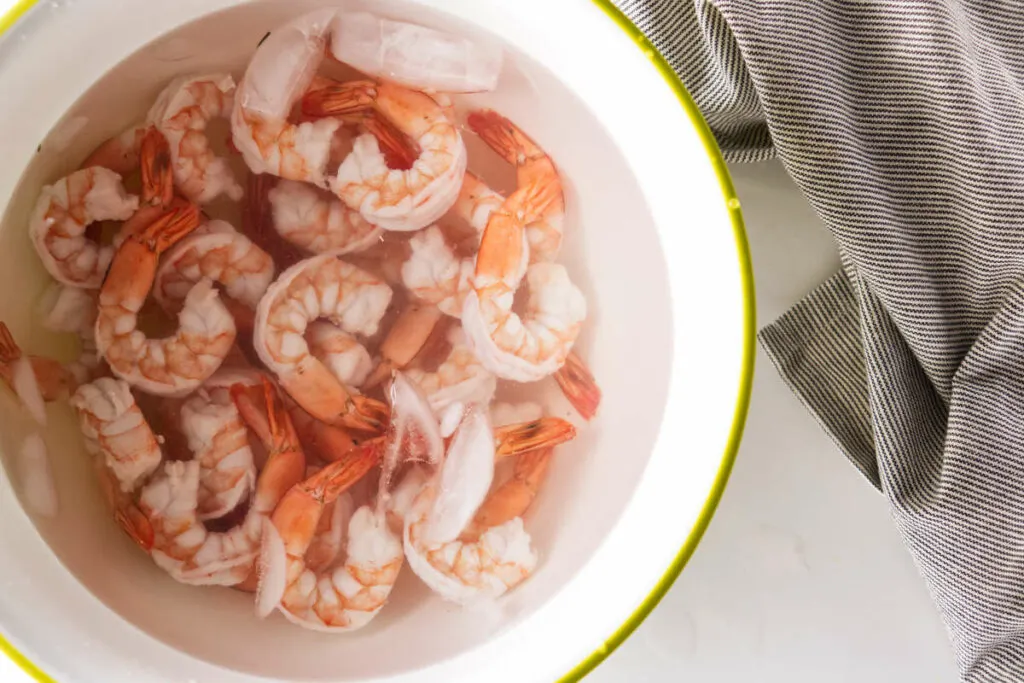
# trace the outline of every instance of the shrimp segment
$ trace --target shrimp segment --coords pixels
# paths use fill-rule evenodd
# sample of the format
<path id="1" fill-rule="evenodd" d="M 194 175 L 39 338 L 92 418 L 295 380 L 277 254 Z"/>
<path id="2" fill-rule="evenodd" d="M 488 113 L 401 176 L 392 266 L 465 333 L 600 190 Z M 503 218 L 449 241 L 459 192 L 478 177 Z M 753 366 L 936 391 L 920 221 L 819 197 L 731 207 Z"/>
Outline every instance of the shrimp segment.
<path id="1" fill-rule="evenodd" d="M 133 495 L 122 490 L 116 476 L 106 465 L 102 456 L 94 458 L 94 466 L 101 491 L 113 514 L 115 521 L 132 540 L 148 553 L 152 547 L 155 540 L 155 532 L 148 518 L 135 502 Z"/>
<path id="2" fill-rule="evenodd" d="M 210 74 L 176 78 L 161 92 L 148 115 L 148 119 L 167 138 L 174 178 L 183 195 L 197 203 L 204 205 L 223 193 L 234 201 L 241 200 L 243 193 L 225 159 L 217 157 L 211 149 L 205 131 L 210 119 L 230 117 L 234 98 L 235 84 L 230 74 Z"/>
<path id="3" fill-rule="evenodd" d="M 207 279 L 220 283 L 225 289 L 224 305 L 230 310 L 239 330 L 251 331 L 256 307 L 273 279 L 274 263 L 270 256 L 250 240 L 223 221 L 210 221 L 208 233 L 189 236 L 173 247 L 163 258 L 155 278 L 154 296 L 164 309 L 172 314 L 178 312 L 190 291 L 202 280 Z"/>
<path id="4" fill-rule="evenodd" d="M 324 321 L 313 321 L 307 328 L 306 338 L 312 354 L 325 365 L 340 382 L 349 387 L 357 388 L 363 385 L 373 367 L 373 362 L 368 351 L 354 337 L 335 325 Z"/>
<path id="5" fill-rule="evenodd" d="M 284 272 L 268 290 L 257 310 L 254 345 L 260 358 L 277 376 L 285 390 L 311 415 L 325 422 L 337 422 L 356 429 L 380 431 L 387 418 L 386 406 L 377 401 L 353 394 L 311 352 L 304 335 L 309 323 L 323 316 L 350 334 L 374 335 L 391 299 L 392 291 L 383 281 L 331 255 L 321 255 L 301 262 Z"/>
<path id="6" fill-rule="evenodd" d="M 465 298 L 462 317 L 463 326 L 473 350 L 486 368 L 503 378 L 523 382 L 538 380 L 555 372 L 564 364 L 586 316 L 586 302 L 581 292 L 571 281 L 564 267 L 554 263 L 536 263 L 526 269 L 530 252 L 524 226 L 553 200 L 552 186 L 534 183 L 513 193 L 500 209 L 492 213 L 481 241 L 472 291 Z M 513 299 L 525 273 L 530 295 L 523 318 L 512 311 Z"/>
<path id="7" fill-rule="evenodd" d="M 535 211 L 530 214 L 525 226 L 530 246 L 530 263 L 554 261 L 561 245 L 565 210 L 564 194 L 558 172 L 552 160 L 538 145 L 508 119 L 491 110 L 480 110 L 469 114 L 467 124 L 483 141 L 517 169 L 517 190 L 533 185 L 543 186 L 547 200 L 543 205 L 534 207 Z"/>
<path id="8" fill-rule="evenodd" d="M 492 189 L 473 173 L 466 172 L 459 196 L 454 207 L 457 214 L 471 226 L 477 233 L 482 234 L 492 213 L 501 207 L 505 200 L 504 196 Z"/>
<path id="9" fill-rule="evenodd" d="M 367 221 L 356 211 L 349 208 L 337 198 L 325 196 L 315 188 L 306 183 L 287 180 L 282 180 L 269 194 L 274 226 L 283 239 L 307 251 L 317 254 L 331 252 L 339 255 L 367 248 L 379 239 L 381 231 L 378 227 Z"/>
<path id="10" fill-rule="evenodd" d="M 410 256 L 401 266 L 401 278 L 404 285 L 419 301 L 436 306 L 442 313 L 454 317 L 460 317 L 466 296 L 472 288 L 471 283 L 475 270 L 474 258 L 458 258 L 439 227 L 434 225 L 413 235 L 409 242 L 411 251 Z"/>
<path id="11" fill-rule="evenodd" d="M 323 631 L 351 631 L 366 625 L 383 608 L 403 563 L 402 545 L 397 535 L 390 530 L 384 512 L 365 505 L 354 512 L 348 527 L 347 555 L 343 565 L 317 573 L 308 565 L 305 558 L 326 507 L 369 471 L 379 459 L 380 443 L 369 443 L 341 461 L 332 463 L 289 491 L 272 515 L 273 527 L 282 539 L 286 571 L 284 587 L 274 587 L 282 592 L 277 606 L 289 620 L 306 628 Z M 281 557 L 272 557 L 267 562 L 281 562 Z M 273 552 L 264 544 L 263 553 Z"/>
<path id="12" fill-rule="evenodd" d="M 304 457 L 290 422 L 271 385 L 264 380 L 263 386 L 254 389 L 240 384 L 232 386 L 230 392 L 239 412 L 264 443 L 269 453 L 268 460 L 258 479 L 250 508 L 241 524 L 222 532 L 209 532 L 199 518 L 200 462 L 166 462 L 140 494 L 139 506 L 152 524 L 155 534 L 151 555 L 156 563 L 179 582 L 195 585 L 232 585 L 242 582 L 249 574 L 258 555 L 260 537 L 265 520 L 287 490 L 302 478 L 305 466 Z M 261 391 L 263 402 L 252 395 Z"/>
<path id="13" fill-rule="evenodd" d="M 335 10 L 321 10 L 306 14 L 273 31 L 257 49 L 236 92 L 231 121 L 233 142 L 254 174 L 267 173 L 284 178 L 326 187 L 326 167 L 330 157 L 332 140 L 342 121 L 330 118 L 293 124 L 287 120 L 293 106 L 310 85 L 323 58 L 329 29 Z"/>
<path id="14" fill-rule="evenodd" d="M 445 92 L 478 92 L 495 90 L 502 63 L 502 50 L 450 33 L 415 24 L 387 19 L 365 12 L 341 12 L 336 19 L 331 42 L 331 55 L 363 72 L 416 89 Z"/>
<path id="15" fill-rule="evenodd" d="M 85 438 L 87 451 L 102 458 L 119 483 L 122 491 L 127 492 L 133 491 L 141 480 L 148 476 L 159 466 L 162 455 L 157 439 L 138 406 L 126 381 L 110 378 L 101 378 L 80 387 L 71 398 L 71 404 L 78 414 L 80 427 Z"/>
<path id="16" fill-rule="evenodd" d="M 406 370 L 406 375 L 420 387 L 435 414 L 440 415 L 450 406 L 457 403 L 488 403 L 493 396 L 497 385 L 497 378 L 480 363 L 467 343 L 464 332 L 457 326 L 450 329 L 447 338 L 452 347 L 448 355 L 434 371 L 430 372 L 414 367 Z"/>
<path id="17" fill-rule="evenodd" d="M 370 377 L 366 380 L 367 386 L 373 387 L 388 377 L 396 370 L 402 369 L 411 362 L 427 342 L 442 315 L 440 310 L 432 306 L 409 305 L 402 312 L 392 325 L 380 348 L 380 361 Z"/>
<path id="18" fill-rule="evenodd" d="M 98 348 L 116 375 L 149 392 L 160 395 L 184 395 L 197 387 L 215 371 L 232 347 L 235 337 L 235 323 L 208 280 L 203 280 L 189 292 L 179 317 L 179 328 L 174 336 L 156 340 L 147 339 L 137 328 L 137 316 L 153 285 L 160 255 L 199 225 L 198 209 L 191 205 L 171 209 L 150 225 L 129 237 L 119 249 L 100 294 L 96 334 Z"/>
<path id="19" fill-rule="evenodd" d="M 96 166 L 76 171 L 53 184 L 43 188 L 29 222 L 30 238 L 46 270 L 57 280 L 66 285 L 89 289 L 99 289 L 113 257 L 113 248 L 102 246 L 86 237 L 86 228 L 97 220 L 127 220 L 139 206 L 138 198 L 127 194 L 122 184 L 120 175 L 105 168 Z"/>
<path id="20" fill-rule="evenodd" d="M 147 130 L 147 126 L 140 123 L 130 127 L 99 145 L 82 163 L 81 168 L 102 167 L 110 170 L 122 176 L 129 174 L 137 168 L 139 163 L 139 154 L 143 137 Z"/>
<path id="21" fill-rule="evenodd" d="M 215 375 L 204 388 L 187 400 L 181 408 L 180 424 L 190 450 L 200 465 L 197 501 L 197 516 L 199 520 L 216 519 L 233 510 L 252 489 L 256 476 L 253 454 L 249 444 L 246 426 L 242 420 L 226 386 L 219 386 Z"/>
<path id="22" fill-rule="evenodd" d="M 386 82 L 355 81 L 316 87 L 303 97 L 303 112 L 312 116 L 345 116 L 373 108 L 416 144 L 421 152 L 409 170 L 389 169 L 376 137 L 369 134 L 360 135 L 354 142 L 353 150 L 339 167 L 330 187 L 348 206 L 359 211 L 365 219 L 387 230 L 408 231 L 418 230 L 439 219 L 456 202 L 466 168 L 467 154 L 461 135 L 443 107 L 428 95 Z"/>
<path id="23" fill-rule="evenodd" d="M 465 541 L 474 541 L 478 539 L 490 529 L 507 523 L 524 514 L 534 500 L 547 474 L 548 468 L 554 449 L 549 446 L 521 454 L 516 458 L 511 478 L 493 490 L 477 510 L 473 519 L 463 532 L 460 538 Z"/>

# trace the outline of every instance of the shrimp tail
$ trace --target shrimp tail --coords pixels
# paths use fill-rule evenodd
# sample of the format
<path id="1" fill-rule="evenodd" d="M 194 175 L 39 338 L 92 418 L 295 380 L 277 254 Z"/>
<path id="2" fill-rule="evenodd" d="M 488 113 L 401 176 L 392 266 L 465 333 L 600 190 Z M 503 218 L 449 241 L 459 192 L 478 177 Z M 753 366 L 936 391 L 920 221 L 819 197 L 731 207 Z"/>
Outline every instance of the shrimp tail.
<path id="1" fill-rule="evenodd" d="M 142 196 L 144 203 L 149 205 L 166 206 L 171 202 L 174 192 L 174 181 L 170 146 L 166 138 L 155 126 L 151 126 L 146 131 L 142 139 L 140 150 L 140 166 L 142 185 Z"/>
<path id="2" fill-rule="evenodd" d="M 591 420 L 595 415 L 602 398 L 602 393 L 589 369 L 575 352 L 570 352 L 566 359 L 565 364 L 555 374 L 555 379 L 567 399 L 580 415 L 586 420 Z"/>
<path id="3" fill-rule="evenodd" d="M 261 386 L 251 387 L 255 391 L 261 390 L 263 401 L 262 406 L 246 384 L 233 384 L 229 391 L 243 421 L 252 429 L 268 451 L 268 459 L 257 482 L 254 504 L 260 511 L 268 512 L 273 509 L 291 487 L 301 480 L 305 470 L 306 459 L 293 424 L 271 381 L 261 375 Z"/>
<path id="4" fill-rule="evenodd" d="M 200 212 L 196 205 L 189 203 L 165 213 L 159 218 L 132 237 L 146 246 L 149 250 L 158 255 L 164 252 L 197 228 L 200 223 Z"/>
<path id="5" fill-rule="evenodd" d="M 155 534 L 152 524 L 149 519 L 141 509 L 132 502 L 119 509 L 115 510 L 114 516 L 116 521 L 129 537 L 145 551 L 149 551 L 155 543 Z"/>
<path id="6" fill-rule="evenodd" d="M 493 110 L 485 109 L 471 112 L 467 118 L 467 126 L 475 133 L 492 149 L 513 166 L 520 166 L 524 161 L 523 157 L 528 153 L 533 153 L 537 148 L 536 144 L 522 133 L 510 120 Z"/>
<path id="7" fill-rule="evenodd" d="M 540 181 L 535 181 L 513 194 L 510 200 L 513 205 L 522 216 L 523 223 L 528 224 L 537 220 L 541 217 L 558 202 L 563 200 L 561 185 Z"/>
<path id="8" fill-rule="evenodd" d="M 351 395 L 350 399 L 354 410 L 348 411 L 340 417 L 342 425 L 355 430 L 380 434 L 384 432 L 389 422 L 390 411 L 387 405 L 383 402 L 360 395 Z"/>
<path id="9" fill-rule="evenodd" d="M 301 107 L 303 114 L 313 117 L 343 117 L 364 112 L 372 107 L 377 97 L 377 85 L 370 81 L 355 81 L 340 83 L 321 78 L 302 98 Z"/>
<path id="10" fill-rule="evenodd" d="M 524 514 L 533 502 L 546 476 L 554 448 L 545 448 L 520 455 L 516 461 L 512 477 L 492 492 L 488 496 L 478 509 L 473 519 L 459 538 L 465 541 L 475 541 L 487 530 L 496 527 Z"/>
<path id="11" fill-rule="evenodd" d="M 296 403 L 292 402 L 289 406 L 293 422 L 300 434 L 302 441 L 308 450 L 325 462 L 332 462 L 340 459 L 354 449 L 356 442 L 343 428 L 320 421 L 308 414 Z"/>
<path id="12" fill-rule="evenodd" d="M 279 404 L 277 392 L 272 382 L 261 374 L 259 386 L 240 383 L 231 386 L 229 392 L 243 420 L 256 435 L 259 440 L 273 453 L 291 448 L 299 442 L 291 421 Z"/>
<path id="13" fill-rule="evenodd" d="M 386 119 L 375 112 L 363 117 L 361 123 L 366 132 L 372 135 L 377 139 L 379 147 L 389 168 L 401 170 L 411 169 L 420 153 L 417 144 Z"/>
<path id="14" fill-rule="evenodd" d="M 552 417 L 544 417 L 539 419 L 517 424 L 509 425 L 495 429 L 496 453 L 497 458 L 518 455 L 545 447 L 550 448 L 574 439 L 576 435 L 576 430 L 572 423 L 560 418 Z"/>
<path id="15" fill-rule="evenodd" d="M 327 503 L 337 499 L 340 495 L 357 482 L 379 463 L 383 450 L 384 437 L 380 437 L 364 443 L 341 459 L 329 464 L 298 486 Z"/>
<path id="16" fill-rule="evenodd" d="M 6 323 L 0 321 L 0 364 L 7 365 L 21 358 L 22 352 Z"/>

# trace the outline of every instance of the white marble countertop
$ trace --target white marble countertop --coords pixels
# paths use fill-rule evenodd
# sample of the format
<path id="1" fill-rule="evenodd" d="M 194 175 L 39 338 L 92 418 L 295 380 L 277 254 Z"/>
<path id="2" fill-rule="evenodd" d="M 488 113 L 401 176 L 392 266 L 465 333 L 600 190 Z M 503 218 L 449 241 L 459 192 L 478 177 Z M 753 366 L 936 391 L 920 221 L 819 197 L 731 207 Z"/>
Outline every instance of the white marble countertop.
<path id="1" fill-rule="evenodd" d="M 957 671 L 945 631 L 924 584 L 896 532 L 884 500 L 845 459 L 785 385 L 765 355 L 759 351 L 749 417 L 736 465 L 717 512 L 690 562 L 664 600 L 628 640 L 587 679 L 587 683 L 658 683 L 670 681 L 788 683 L 955 683 Z M 755 269 L 759 326 L 771 322 L 839 267 L 833 240 L 780 165 L 775 162 L 731 167 L 743 208 Z"/>

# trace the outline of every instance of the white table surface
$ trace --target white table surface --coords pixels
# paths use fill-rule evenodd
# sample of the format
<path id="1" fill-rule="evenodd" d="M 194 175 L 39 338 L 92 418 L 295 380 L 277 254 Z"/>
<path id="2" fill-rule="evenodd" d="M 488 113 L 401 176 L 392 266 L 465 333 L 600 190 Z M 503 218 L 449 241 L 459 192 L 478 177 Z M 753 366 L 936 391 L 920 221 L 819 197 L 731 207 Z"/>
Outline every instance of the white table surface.
<path id="1" fill-rule="evenodd" d="M 895 531 L 882 498 L 849 465 L 788 390 L 760 351 L 750 413 L 738 460 L 717 513 L 692 559 L 665 599 L 621 648 L 587 678 L 587 683 L 659 683 L 663 681 L 829 683 L 954 683 L 956 670 L 944 630 L 916 570 Z M 731 168 L 743 207 L 754 261 L 759 323 L 763 325 L 778 316 L 839 266 L 831 239 L 777 162 Z M 11 661 L 0 654 L 0 682 L 27 683 L 31 680 Z M 0 0 L 1 16 L 15 0 Z"/>

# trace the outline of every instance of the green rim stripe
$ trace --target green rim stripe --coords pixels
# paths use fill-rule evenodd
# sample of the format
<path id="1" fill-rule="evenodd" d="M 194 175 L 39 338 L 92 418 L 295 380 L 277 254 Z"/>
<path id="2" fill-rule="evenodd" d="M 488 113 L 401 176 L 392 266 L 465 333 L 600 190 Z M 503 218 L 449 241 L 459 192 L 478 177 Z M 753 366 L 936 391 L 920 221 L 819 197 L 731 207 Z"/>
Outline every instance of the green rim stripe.
<path id="1" fill-rule="evenodd" d="M 582 662 L 560 679 L 558 683 L 575 683 L 591 671 L 614 651 L 638 627 L 665 595 L 693 553 L 708 525 L 721 497 L 733 466 L 742 435 L 749 404 L 754 365 L 754 340 L 756 327 L 754 282 L 748 244 L 738 198 L 719 148 L 709 127 L 675 72 L 660 53 L 648 42 L 640 30 L 608 0 L 593 0 L 599 8 L 637 43 L 673 90 L 698 133 L 715 170 L 729 211 L 736 243 L 744 297 L 744 340 L 742 374 L 731 432 L 715 481 L 697 521 L 686 542 L 653 590 L 622 626 Z M 22 654 L 0 634 L 0 650 L 39 683 L 56 682 Z M 38 0 L 19 0 L 8 12 L 0 17 L 0 35 L 8 30 Z"/>
<path id="2" fill-rule="evenodd" d="M 0 634 L 0 651 L 7 655 L 11 660 L 30 676 L 40 683 L 56 683 L 52 678 L 40 669 L 32 662 L 15 648 L 15 647 Z"/>
<path id="3" fill-rule="evenodd" d="M 28 675 L 40 683 L 55 683 L 54 679 L 40 669 L 31 661 L 20 652 L 0 633 L 0 651 L 5 654 Z M 29 9 L 36 4 L 37 0 L 18 0 L 7 12 L 0 17 L 0 36 L 4 33 Z"/>
<path id="4" fill-rule="evenodd" d="M 744 342 L 741 378 L 731 431 L 715 481 L 689 537 L 653 590 L 620 628 L 582 662 L 560 679 L 557 683 L 576 683 L 603 661 L 629 637 L 664 597 L 692 555 L 708 526 L 724 490 L 734 463 L 743 432 L 748 409 L 754 368 L 756 319 L 754 283 L 749 248 L 738 198 L 717 142 L 702 115 L 676 73 L 657 49 L 652 46 L 641 31 L 609 0 L 593 0 L 602 11 L 634 40 L 673 90 L 698 133 L 715 170 L 731 218 L 741 274 L 744 303 Z"/>
<path id="5" fill-rule="evenodd" d="M 30 8 L 36 4 L 37 0 L 18 0 L 4 15 L 0 16 L 0 35 L 5 32 Z"/>

